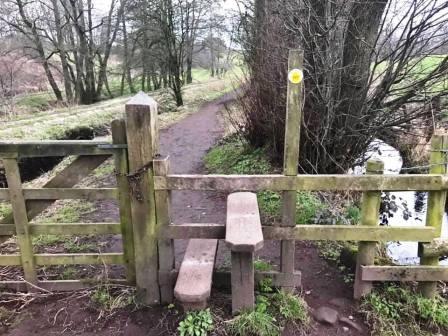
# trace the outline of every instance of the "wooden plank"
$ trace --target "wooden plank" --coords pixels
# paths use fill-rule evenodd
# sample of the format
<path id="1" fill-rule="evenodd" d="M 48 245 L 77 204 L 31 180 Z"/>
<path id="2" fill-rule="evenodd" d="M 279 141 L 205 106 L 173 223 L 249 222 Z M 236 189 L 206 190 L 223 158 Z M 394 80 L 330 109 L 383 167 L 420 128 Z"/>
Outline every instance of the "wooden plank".
<path id="1" fill-rule="evenodd" d="M 161 229 L 161 236 L 166 238 L 177 239 L 195 239 L 193 238 L 202 239 L 225 239 L 226 226 L 222 224 L 200 223 L 186 223 L 184 224 L 169 225 Z"/>
<path id="2" fill-rule="evenodd" d="M 41 235 L 45 234 L 56 235 L 88 235 L 92 234 L 96 235 L 105 234 L 121 234 L 120 223 L 40 223 L 38 224 L 29 224 L 29 230 L 31 235 Z M 0 235 L 15 235 L 16 232 L 14 224 L 0 225 Z"/>
<path id="3" fill-rule="evenodd" d="M 254 280 L 254 259 L 253 252 L 235 252 L 231 251 L 231 280 L 232 302 L 232 314 L 235 315 L 244 310 L 253 309 L 255 305 Z"/>
<path id="4" fill-rule="evenodd" d="M 283 170 L 284 176 L 297 176 L 298 170 L 300 143 L 300 136 L 302 117 L 303 95 L 302 80 L 293 82 L 293 78 L 290 78 L 294 72 L 303 72 L 303 51 L 299 50 L 290 50 L 288 60 L 287 102 L 285 126 L 284 155 Z M 296 212 L 297 192 L 289 190 L 283 192 L 282 203 L 282 220 L 281 225 L 292 227 L 296 225 Z M 293 274 L 295 267 L 295 240 L 281 240 L 280 267 L 282 272 Z M 289 291 L 293 291 L 293 287 L 285 287 L 284 290 Z"/>
<path id="5" fill-rule="evenodd" d="M 36 287 L 44 290 L 53 292 L 68 291 L 73 291 L 91 288 L 97 286 L 105 284 L 104 279 L 100 280 L 90 279 L 83 280 L 61 280 L 37 281 Z M 20 292 L 22 291 L 26 291 L 26 283 L 23 281 L 0 281 L 0 289 L 8 289 Z M 128 285 L 127 281 L 123 279 L 107 279 L 106 284 L 119 285 Z"/>
<path id="6" fill-rule="evenodd" d="M 126 149 L 124 149 L 115 152 L 114 158 L 119 199 L 120 219 L 122 239 L 124 255 L 126 266 L 126 275 L 127 279 L 130 284 L 135 284 L 136 280 L 135 259 L 134 242 L 132 220 L 132 213 L 130 199 L 131 195 L 127 178 L 127 174 L 129 174 L 129 169 L 128 158 Z M 121 119 L 112 121 L 112 138 L 114 144 L 120 144 L 127 143 L 125 121 Z"/>
<path id="7" fill-rule="evenodd" d="M 448 267 L 438 266 L 362 266 L 361 271 L 362 279 L 368 281 L 400 281 L 404 282 L 411 281 L 421 281 L 425 282 L 430 281 L 448 281 Z"/>
<path id="8" fill-rule="evenodd" d="M 14 266 L 21 265 L 21 258 L 20 254 L 8 255 L 0 254 L 0 265 L 3 266 Z"/>
<path id="9" fill-rule="evenodd" d="M 116 199 L 117 197 L 117 188 L 81 188 L 77 189 L 69 188 L 24 188 L 23 190 L 24 198 L 27 200 L 47 200 L 70 199 L 85 199 L 91 201 L 99 200 Z M 4 190 L 0 190 L 0 200 L 9 200 L 9 193 L 8 188 Z"/>
<path id="10" fill-rule="evenodd" d="M 295 271 L 293 275 L 274 271 L 267 271 L 263 272 L 255 271 L 254 278 L 255 276 L 255 284 L 257 284 L 264 279 L 267 278 L 271 279 L 273 287 L 283 287 L 293 283 L 295 288 L 301 286 L 301 271 Z M 231 282 L 231 272 L 225 271 L 216 270 L 213 274 L 213 278 L 212 283 L 213 287 L 222 288 L 230 288 Z M 169 272 L 163 271 L 159 271 L 159 279 L 160 283 L 174 285 L 178 276 L 178 272 L 175 270 Z"/>
<path id="11" fill-rule="evenodd" d="M 261 223 L 256 194 L 245 192 L 241 192 L 239 193 L 233 193 L 228 196 L 227 205 L 226 228 L 226 245 L 234 252 L 253 252 L 263 248 L 263 234 L 261 228 Z"/>
<path id="12" fill-rule="evenodd" d="M 365 175 L 361 176 L 351 175 L 302 175 L 294 176 L 272 175 L 173 175 L 165 177 L 155 176 L 155 186 L 156 190 L 161 190 L 165 189 L 174 190 L 194 190 L 243 191 L 255 191 L 270 190 L 274 191 L 293 190 L 318 191 L 338 191 L 342 190 L 361 191 L 419 191 L 446 190 L 448 187 L 448 179 L 439 174 L 419 175 Z"/>
<path id="13" fill-rule="evenodd" d="M 46 183 L 44 184 L 43 188 L 70 188 L 77 184 L 85 177 L 109 158 L 109 155 L 103 155 L 101 156 L 80 156 L 74 161 Z M 26 202 L 28 220 L 31 220 L 39 214 L 49 206 L 54 203 L 54 200 L 30 200 Z M 12 214 L 4 217 L 0 222 L 0 224 L 8 224 L 14 221 Z"/>
<path id="14" fill-rule="evenodd" d="M 395 227 L 381 226 L 377 227 L 344 225 L 312 225 L 298 225 L 294 227 L 282 227 L 262 226 L 263 236 L 265 240 L 280 240 L 284 239 L 307 240 L 362 241 L 414 241 L 429 242 L 434 239 L 434 229 L 427 227 Z M 176 239 L 225 239 L 225 225 L 211 224 L 196 224 L 169 225 L 162 233 L 164 237 Z"/>
<path id="15" fill-rule="evenodd" d="M 33 157 L 63 156 L 80 155 L 112 155 L 115 149 L 107 142 L 102 141 L 82 140 L 43 140 L 39 141 L 0 141 L 0 153 L 7 155 L 10 153 L 17 153 L 18 158 Z"/>
<path id="16" fill-rule="evenodd" d="M 120 227 L 120 223 L 40 223 L 38 224 L 30 224 L 30 230 L 31 234 L 36 235 L 48 234 L 53 235 L 86 235 L 117 234 L 121 233 Z"/>
<path id="17" fill-rule="evenodd" d="M 27 212 L 25 201 L 23 196 L 21 179 L 17 159 L 3 159 L 4 166 L 10 194 L 13 213 L 14 223 L 16 227 L 16 234 L 21 256 L 21 263 L 23 270 L 25 280 L 29 283 L 28 288 L 29 291 L 34 291 L 34 288 L 30 285 L 37 283 L 36 265 L 33 253 L 33 249 L 31 237 L 29 230 Z"/>
<path id="18" fill-rule="evenodd" d="M 171 195 L 170 191 L 164 190 L 155 191 L 157 225 L 160 231 L 161 230 L 171 224 L 170 210 L 171 204 Z M 174 244 L 172 239 L 159 239 L 158 243 L 159 255 L 159 271 L 164 271 L 169 272 L 174 269 L 175 265 Z M 154 159 L 154 173 L 161 176 L 166 176 L 169 172 L 170 167 L 169 164 L 169 157 L 162 158 Z M 167 304 L 173 302 L 174 298 L 174 290 L 172 285 L 168 284 L 169 285 L 160 284 L 161 304 Z"/>
<path id="19" fill-rule="evenodd" d="M 439 258 L 443 256 L 447 256 L 448 254 L 448 239 L 441 238 L 437 238 L 432 241 L 433 242 L 428 243 L 424 243 L 420 244 L 419 252 L 419 256 L 422 257 L 435 257 Z"/>
<path id="20" fill-rule="evenodd" d="M 372 283 L 362 279 L 360 269 L 361 266 L 370 265 L 374 265 L 376 250 L 376 242 L 372 241 L 361 241 L 358 246 L 358 250 L 356 268 L 354 286 L 354 299 L 360 299 L 370 293 L 373 287 Z M 363 193 L 362 197 L 361 214 L 361 225 L 371 226 L 374 227 L 379 225 L 379 210 L 381 202 L 381 192 L 373 191 L 368 191 Z M 375 160 L 369 160 L 366 165 L 366 174 L 375 174 L 382 173 L 384 169 L 384 165 L 383 162 Z"/>
<path id="21" fill-rule="evenodd" d="M 209 239 L 191 239 L 189 243 L 181 265 L 174 290 L 174 295 L 182 304 L 185 309 L 204 309 L 211 292 L 212 278 L 218 242 L 217 240 Z M 161 270 L 161 272 L 169 273 L 169 271 Z"/>
<path id="22" fill-rule="evenodd" d="M 446 190 L 442 191 L 433 191 L 429 192 L 427 205 L 426 220 L 426 226 L 431 227 L 435 229 L 436 236 L 438 239 L 441 235 L 447 195 Z M 430 174 L 447 174 L 446 153 L 448 149 L 448 135 L 434 134 L 431 143 L 430 166 Z M 420 283 L 418 289 L 425 297 L 432 298 L 437 294 L 437 282 L 427 282 L 425 283 Z M 438 256 L 433 257 L 427 256 L 421 256 L 420 265 L 435 266 L 439 264 L 439 260 Z"/>
<path id="23" fill-rule="evenodd" d="M 142 92 L 126 104 L 126 129 L 128 148 L 128 158 L 130 171 L 134 177 L 129 177 L 131 184 L 131 204 L 134 240 L 137 290 L 139 300 L 148 305 L 160 304 L 160 295 L 157 271 L 158 273 L 157 229 L 153 173 L 149 166 L 158 152 L 157 105 L 155 101 Z"/>
<path id="24" fill-rule="evenodd" d="M 107 264 L 124 264 L 123 253 L 105 253 L 101 254 L 95 253 L 84 253 L 80 254 L 35 254 L 35 265 L 69 265 L 73 264 L 82 265 Z M 21 255 L 0 255 L 0 265 L 5 266 L 18 265 L 22 265 L 21 259 Z"/>
<path id="25" fill-rule="evenodd" d="M 100 254 L 96 253 L 81 253 L 79 254 L 36 254 L 35 256 L 36 264 L 41 265 L 64 265 L 75 264 L 79 265 L 108 264 L 124 264 L 124 259 L 122 253 L 104 253 Z"/>
<path id="26" fill-rule="evenodd" d="M 0 239 L 2 235 L 3 236 L 11 236 L 16 234 L 16 229 L 14 224 L 0 224 Z"/>

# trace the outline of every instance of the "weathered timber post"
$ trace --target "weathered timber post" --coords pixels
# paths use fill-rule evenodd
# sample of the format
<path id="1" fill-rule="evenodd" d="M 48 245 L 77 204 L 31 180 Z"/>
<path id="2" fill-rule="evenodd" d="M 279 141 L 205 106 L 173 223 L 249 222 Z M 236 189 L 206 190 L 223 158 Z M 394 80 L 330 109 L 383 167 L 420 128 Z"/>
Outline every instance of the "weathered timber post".
<path id="1" fill-rule="evenodd" d="M 285 176 L 296 176 L 298 172 L 299 149 L 303 99 L 302 95 L 303 63 L 303 51 L 299 50 L 290 50 L 288 62 L 287 112 L 286 113 L 285 130 L 284 158 L 283 171 Z M 296 212 L 297 190 L 283 191 L 282 214 L 282 226 L 296 226 Z M 290 274 L 294 274 L 295 266 L 295 240 L 281 240 L 281 272 Z M 294 283 L 290 286 L 282 288 L 289 291 L 294 291 Z"/>
<path id="2" fill-rule="evenodd" d="M 36 266 L 34 258 L 31 236 L 29 230 L 29 224 L 25 200 L 23 194 L 22 185 L 17 158 L 4 158 L 3 161 L 10 195 L 10 199 L 13 211 L 13 215 L 20 252 L 21 261 L 24 273 L 24 279 L 27 283 L 28 291 L 35 291 L 35 287 L 31 286 L 37 284 Z"/>
<path id="3" fill-rule="evenodd" d="M 440 237 L 441 233 L 446 199 L 446 191 L 430 191 L 428 196 L 426 222 L 426 226 L 434 227 L 436 237 Z M 430 164 L 429 174 L 447 174 L 446 163 L 446 159 L 448 147 L 448 136 L 446 135 L 435 134 L 432 139 L 431 143 Z M 437 282 L 421 282 L 419 285 L 419 291 L 426 297 L 434 297 L 437 292 Z M 439 258 L 436 256 L 421 256 L 420 265 L 435 266 L 439 265 Z"/>
<path id="4" fill-rule="evenodd" d="M 173 239 L 159 239 L 158 243 L 159 255 L 159 270 L 163 275 L 159 280 L 161 300 L 161 304 L 171 303 L 174 299 L 174 284 L 170 281 L 171 277 L 166 277 L 165 275 L 174 270 L 174 264 L 175 260 Z M 171 223 L 170 211 L 171 199 L 170 191 L 166 190 L 159 190 L 155 192 L 157 225 L 160 230 Z M 154 174 L 157 176 L 166 176 L 169 172 L 169 156 L 154 160 Z"/>
<path id="5" fill-rule="evenodd" d="M 134 239 L 135 261 L 137 291 L 139 299 L 145 304 L 152 305 L 160 303 L 160 297 L 158 277 L 158 250 L 157 246 L 158 236 L 156 217 L 154 182 L 152 165 L 153 159 L 158 152 L 157 103 L 144 93 L 139 93 L 126 104 L 126 129 L 128 148 L 129 173 L 128 180 L 130 185 L 132 218 Z"/>
<path id="6" fill-rule="evenodd" d="M 358 299 L 370 293 L 372 288 L 372 282 L 362 280 L 361 275 L 361 266 L 372 265 L 374 264 L 377 242 L 363 241 L 359 243 L 357 258 L 356 270 L 354 286 L 354 298 Z M 361 221 L 361 225 L 375 226 L 379 225 L 379 211 L 381 200 L 381 191 L 368 191 L 363 193 L 362 198 Z M 376 160 L 368 160 L 366 168 L 366 174 L 383 174 L 384 166 L 383 162 Z"/>
<path id="7" fill-rule="evenodd" d="M 114 156 L 116 176 L 117 182 L 120 217 L 121 233 L 122 231 L 123 249 L 124 257 L 126 265 L 126 273 L 129 284 L 135 284 L 135 276 L 134 240 L 133 233 L 131 203 L 130 198 L 131 196 L 127 177 L 129 170 L 127 151 L 124 147 L 123 149 L 117 149 L 117 150 Z M 112 137 L 114 145 L 123 145 L 127 143 L 125 121 L 121 119 L 112 121 Z"/>

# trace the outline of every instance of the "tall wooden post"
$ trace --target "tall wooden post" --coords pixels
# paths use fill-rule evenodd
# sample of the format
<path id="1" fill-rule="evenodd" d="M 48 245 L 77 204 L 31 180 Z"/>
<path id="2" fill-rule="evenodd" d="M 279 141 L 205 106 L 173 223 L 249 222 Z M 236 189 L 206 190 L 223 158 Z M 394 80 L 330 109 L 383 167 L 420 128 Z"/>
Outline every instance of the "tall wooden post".
<path id="1" fill-rule="evenodd" d="M 171 204 L 171 198 L 170 191 L 166 190 L 159 190 L 155 192 L 156 205 L 157 225 L 160 230 L 165 226 L 171 224 L 170 210 Z M 175 260 L 174 251 L 174 244 L 172 239 L 159 239 L 158 245 L 159 251 L 159 271 L 166 274 L 174 270 L 174 264 Z M 174 298 L 174 284 L 169 281 L 165 275 L 163 279 L 159 279 L 160 285 L 161 303 L 165 304 L 173 302 Z M 166 176 L 169 172 L 169 156 L 154 160 L 154 174 L 157 176 Z"/>
<path id="2" fill-rule="evenodd" d="M 117 150 L 114 156 L 118 193 L 118 197 L 120 213 L 120 222 L 122 235 L 124 259 L 125 258 L 127 279 L 130 284 L 135 284 L 136 278 L 135 272 L 134 243 L 132 221 L 132 217 L 129 185 L 127 179 L 127 175 L 129 172 L 127 150 L 123 148 Z M 121 119 L 112 121 L 112 135 L 113 143 L 117 145 L 122 145 L 127 143 L 125 121 Z"/>
<path id="3" fill-rule="evenodd" d="M 288 65 L 287 105 L 285 128 L 284 160 L 283 171 L 284 175 L 289 176 L 293 176 L 297 175 L 298 171 L 299 149 L 303 99 L 302 94 L 303 66 L 303 51 L 299 50 L 290 50 L 289 54 Z M 297 192 L 294 190 L 283 192 L 282 213 L 282 226 L 296 226 L 296 206 Z M 285 273 L 293 274 L 295 267 L 295 240 L 281 240 L 281 271 Z M 284 287 L 285 290 L 294 291 L 293 285 L 290 287 Z"/>
<path id="4" fill-rule="evenodd" d="M 136 279 L 138 297 L 143 303 L 151 305 L 160 303 L 160 296 L 158 278 L 158 265 L 157 230 L 154 185 L 152 162 L 158 151 L 157 103 L 144 93 L 139 93 L 126 104 L 126 129 L 128 148 L 128 157 L 130 173 L 128 179 L 130 185 L 132 218 L 134 239 Z"/>
<path id="5" fill-rule="evenodd" d="M 372 282 L 361 280 L 361 266 L 370 265 L 374 264 L 377 242 L 361 241 L 359 244 L 357 259 L 354 289 L 354 298 L 358 299 L 370 293 L 372 288 Z M 361 221 L 361 225 L 375 226 L 379 225 L 379 210 L 381 202 L 381 191 L 368 191 L 363 193 L 362 198 Z M 384 169 L 384 165 L 382 161 L 374 160 L 367 161 L 366 174 L 382 174 Z"/>
<path id="6" fill-rule="evenodd" d="M 441 236 L 443 217 L 445 209 L 446 195 L 447 195 L 446 191 L 431 191 L 428 196 L 426 222 L 426 226 L 434 227 L 437 238 Z M 448 136 L 437 134 L 433 136 L 431 143 L 430 166 L 429 174 L 447 174 L 447 163 Z M 421 282 L 419 285 L 419 291 L 426 297 L 434 297 L 437 292 L 437 282 Z M 421 256 L 420 265 L 435 266 L 439 265 L 439 257 L 429 257 Z"/>
<path id="7" fill-rule="evenodd" d="M 11 203 L 13 211 L 13 216 L 16 229 L 16 233 L 20 251 L 21 261 L 24 272 L 24 276 L 29 291 L 33 291 L 36 289 L 32 285 L 37 283 L 37 277 L 31 237 L 29 230 L 29 225 L 25 200 L 23 195 L 22 186 L 18 163 L 16 158 L 4 158 L 3 162 L 9 190 Z"/>

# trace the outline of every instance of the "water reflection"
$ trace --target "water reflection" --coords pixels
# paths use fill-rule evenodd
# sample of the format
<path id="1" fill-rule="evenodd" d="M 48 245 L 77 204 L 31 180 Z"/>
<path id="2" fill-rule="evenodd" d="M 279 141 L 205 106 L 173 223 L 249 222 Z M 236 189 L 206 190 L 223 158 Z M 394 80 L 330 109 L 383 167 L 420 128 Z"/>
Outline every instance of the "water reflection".
<path id="1" fill-rule="evenodd" d="M 426 211 L 427 193 L 423 192 L 385 192 L 382 196 L 381 214 L 379 218 L 380 225 L 403 226 L 424 226 L 426 219 Z M 399 153 L 396 149 L 380 140 L 376 140 L 371 144 L 371 148 L 366 154 L 368 158 L 379 159 L 384 162 L 384 174 L 399 174 L 403 163 L 402 159 Z M 419 258 L 417 255 L 418 243 L 414 242 L 391 242 L 387 244 L 388 253 L 397 263 L 404 264 L 419 264 Z M 446 212 L 443 219 L 442 237 L 448 237 L 448 223 Z M 365 167 L 356 167 L 353 172 L 355 174 L 361 174 L 365 172 Z M 448 265 L 448 260 L 444 260 L 440 262 L 443 265 Z"/>

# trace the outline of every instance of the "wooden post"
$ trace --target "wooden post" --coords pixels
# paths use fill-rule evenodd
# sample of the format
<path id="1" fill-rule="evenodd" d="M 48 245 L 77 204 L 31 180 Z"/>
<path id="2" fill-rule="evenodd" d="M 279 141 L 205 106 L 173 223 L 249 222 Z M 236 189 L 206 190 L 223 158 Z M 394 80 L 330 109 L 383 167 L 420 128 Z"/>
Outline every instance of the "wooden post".
<path id="1" fill-rule="evenodd" d="M 290 77 L 294 71 L 303 71 L 303 51 L 299 50 L 290 50 L 289 54 L 288 67 L 287 107 L 286 115 L 285 128 L 284 163 L 283 171 L 285 176 L 293 176 L 297 175 L 298 171 L 299 149 L 303 99 L 302 94 L 302 77 L 298 80 Z M 282 226 L 296 226 L 296 211 L 297 191 L 283 191 L 282 214 Z M 294 274 L 295 264 L 295 240 L 281 240 L 281 272 L 290 274 Z M 284 287 L 283 290 L 294 291 L 294 283 L 289 287 Z"/>
<path id="2" fill-rule="evenodd" d="M 130 174 L 128 180 L 130 185 L 132 218 L 134 238 L 135 259 L 137 291 L 139 299 L 145 304 L 152 305 L 160 303 L 160 296 L 158 278 L 158 257 L 157 240 L 158 236 L 156 218 L 154 183 L 152 166 L 153 158 L 158 154 L 157 103 L 144 93 L 139 93 L 126 104 L 126 129 L 128 148 L 128 157 Z"/>
<path id="3" fill-rule="evenodd" d="M 446 199 L 446 191 L 431 191 L 428 196 L 426 222 L 426 226 L 434 227 L 437 237 L 441 236 L 442 225 Z M 432 139 L 431 143 L 430 166 L 429 174 L 446 174 L 447 172 L 446 165 L 447 159 L 446 150 L 448 150 L 448 136 L 446 135 L 435 134 Z M 419 285 L 419 291 L 426 297 L 430 298 L 435 296 L 437 292 L 437 282 L 421 282 Z M 439 265 L 439 257 L 434 257 L 422 256 L 420 261 L 420 265 L 435 266 Z"/>
<path id="4" fill-rule="evenodd" d="M 255 306 L 254 281 L 254 259 L 253 252 L 235 252 L 231 251 L 231 280 L 232 302 L 232 314 L 235 315 L 239 313 L 243 309 L 250 309 Z"/>
<path id="5" fill-rule="evenodd" d="M 23 195 L 21 179 L 17 159 L 3 159 L 4 166 L 10 195 L 10 199 L 12 206 L 17 238 L 20 249 L 20 253 L 21 261 L 24 273 L 24 277 L 27 282 L 27 287 L 29 291 L 36 291 L 32 284 L 37 284 L 37 277 L 31 237 L 29 230 L 29 226 L 25 200 Z"/>
<path id="6" fill-rule="evenodd" d="M 132 221 L 132 216 L 129 185 L 127 179 L 127 175 L 129 171 L 127 152 L 126 148 L 121 150 L 117 150 L 114 156 L 116 176 L 118 191 L 118 197 L 120 216 L 120 221 L 123 245 L 123 250 L 126 267 L 126 273 L 129 284 L 135 284 L 136 278 L 135 271 L 134 244 Z M 125 121 L 121 119 L 112 121 L 112 138 L 114 144 L 127 144 L 126 133 L 126 128 Z"/>
<path id="7" fill-rule="evenodd" d="M 160 229 L 171 224 L 170 210 L 171 198 L 170 190 L 159 190 L 155 192 L 156 207 L 157 227 Z M 173 271 L 175 266 L 174 245 L 172 239 L 161 239 L 158 241 L 159 255 L 159 271 L 164 272 L 169 272 Z M 174 299 L 174 283 L 168 282 L 163 282 L 159 278 L 161 301 L 162 304 L 172 303 Z M 164 158 L 154 160 L 154 174 L 157 176 L 166 176 L 169 172 L 169 158 L 168 156 Z"/>
<path id="8" fill-rule="evenodd" d="M 369 241 L 359 242 L 354 288 L 354 298 L 358 299 L 370 293 L 372 288 L 372 282 L 362 280 L 361 275 L 361 266 L 373 265 L 374 263 L 377 242 Z M 362 198 L 361 221 L 361 225 L 375 226 L 379 225 L 379 211 L 381 200 L 381 191 L 368 191 L 363 193 Z M 369 160 L 367 163 L 366 174 L 383 174 L 384 166 L 383 162 L 376 160 Z"/>

